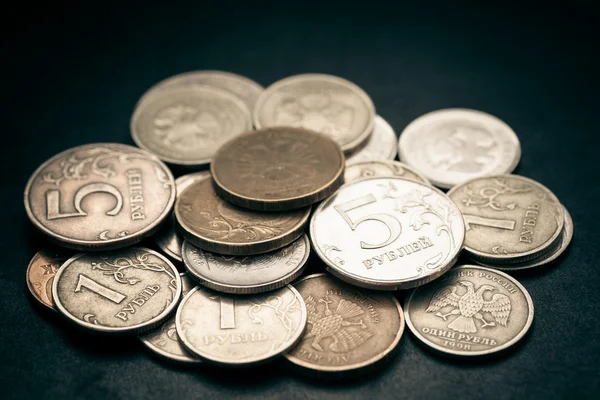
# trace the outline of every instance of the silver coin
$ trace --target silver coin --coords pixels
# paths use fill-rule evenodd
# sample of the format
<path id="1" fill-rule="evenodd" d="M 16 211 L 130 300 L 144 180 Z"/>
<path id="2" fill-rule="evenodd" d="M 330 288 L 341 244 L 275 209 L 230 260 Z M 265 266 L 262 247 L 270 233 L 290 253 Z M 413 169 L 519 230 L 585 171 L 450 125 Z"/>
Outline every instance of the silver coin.
<path id="1" fill-rule="evenodd" d="M 273 292 L 247 297 L 242 297 L 216 292 L 204 287 L 195 287 L 182 301 L 176 315 L 177 333 L 186 348 L 206 362 L 227 366 L 248 366 L 265 362 L 278 356 L 298 342 L 306 326 L 307 316 L 306 307 L 301 295 L 292 287 L 288 285 Z"/>
<path id="2" fill-rule="evenodd" d="M 53 298 L 58 311 L 78 326 L 94 331 L 108 333 L 138 333 L 156 326 L 165 320 L 177 305 L 181 297 L 182 285 L 179 273 L 170 261 L 155 251 L 144 248 L 132 247 L 105 253 L 81 253 L 74 256 L 64 263 L 55 275 L 52 290 Z"/>
<path id="3" fill-rule="evenodd" d="M 554 194 L 544 186 L 528 178 L 515 175 L 496 176 L 477 178 L 455 187 L 448 192 L 448 196 L 456 203 L 463 215 L 467 229 L 465 244 L 465 249 L 471 257 L 485 262 L 500 263 L 513 263 L 525 261 L 535 258 L 551 250 L 560 238 L 564 224 L 564 209 Z"/>
<path id="4" fill-rule="evenodd" d="M 455 185 L 477 177 L 511 173 L 520 161 L 521 151 L 520 142 L 512 129 L 505 123 L 492 115 L 479 111 L 467 109 L 444 109 L 428 113 L 411 122 L 400 135 L 399 150 L 400 160 L 418 169 L 436 186 L 448 189 Z"/>
<path id="5" fill-rule="evenodd" d="M 417 181 L 430 185 L 430 182 L 419 172 L 413 168 L 407 165 L 397 161 L 385 160 L 379 160 L 375 161 L 366 161 L 349 165 L 345 168 L 344 180 L 345 184 L 350 183 L 365 179 L 377 177 L 395 177 Z"/>
<path id="6" fill-rule="evenodd" d="M 321 74 L 302 74 L 280 80 L 268 87 L 259 98 L 254 109 L 253 119 L 256 129 L 275 126 L 288 126 L 301 127 L 326 134 L 336 141 L 344 151 L 350 151 L 361 145 L 370 136 L 374 125 L 375 111 L 372 101 L 366 93 L 356 85 L 342 78 Z"/>
<path id="7" fill-rule="evenodd" d="M 243 102 L 229 92 L 210 86 L 197 85 L 185 88 L 177 86 L 158 91 L 152 96 L 140 103 L 134 112 L 131 121 L 131 134 L 136 144 L 158 156 L 162 160 L 172 164 L 187 167 L 197 167 L 209 163 L 212 156 L 221 145 L 234 137 L 252 128 L 250 112 Z"/>
<path id="8" fill-rule="evenodd" d="M 290 244 L 274 252 L 258 255 L 241 257 L 221 255 L 204 251 L 186 241 L 183 245 L 183 257 L 184 263 L 190 275 L 203 285 L 212 289 L 226 293 L 243 294 L 259 293 L 274 290 L 284 286 L 297 278 L 304 271 L 310 251 L 310 244 L 306 234 Z"/>
<path id="9" fill-rule="evenodd" d="M 474 260 L 478 264 L 492 268 L 510 272 L 511 271 L 515 271 L 529 269 L 549 264 L 558 259 L 568 247 L 572 239 L 574 228 L 572 219 L 568 211 L 564 207 L 565 221 L 562 235 L 558 245 L 555 249 L 534 259 L 518 263 L 510 264 L 491 264 Z"/>
<path id="10" fill-rule="evenodd" d="M 373 131 L 367 140 L 365 145 L 358 150 L 346 157 L 346 165 L 349 165 L 353 163 L 375 160 L 393 160 L 397 154 L 397 137 L 392 127 L 381 116 L 377 115 L 375 117 Z"/>
<path id="11" fill-rule="evenodd" d="M 308 312 L 308 326 L 299 344 L 283 355 L 294 365 L 307 371 L 317 373 L 320 377 L 322 373 L 348 375 L 349 372 L 364 372 L 392 355 L 399 342 L 404 330 L 404 318 L 402 309 L 398 301 L 392 294 L 362 290 L 342 282 L 326 274 L 322 273 L 305 277 L 294 285 L 305 301 Z"/>
<path id="12" fill-rule="evenodd" d="M 195 357 L 185 350 L 181 345 L 176 331 L 175 320 L 175 315 L 173 314 L 158 328 L 138 336 L 141 341 L 150 351 L 167 360 L 183 363 L 200 363 L 200 360 Z M 180 274 L 182 285 L 182 296 L 186 296 L 197 284 L 185 273 Z"/>
<path id="13" fill-rule="evenodd" d="M 161 250 L 173 259 L 179 262 L 183 262 L 181 252 L 181 248 L 183 243 L 183 239 L 177 230 L 174 212 L 171 216 L 165 223 L 165 226 L 154 236 L 155 242 Z M 196 181 L 205 178 L 211 174 L 207 171 L 202 171 L 200 172 L 184 175 L 175 180 L 176 192 L 178 197 L 183 191 L 185 189 Z"/>
<path id="14" fill-rule="evenodd" d="M 466 265 L 454 268 L 439 279 L 427 285 L 416 288 L 407 299 L 405 303 L 405 316 L 408 327 L 417 338 L 429 347 L 444 354 L 463 357 L 486 356 L 506 349 L 513 345 L 523 337 L 531 326 L 534 314 L 533 302 L 528 292 L 518 281 L 506 274 L 499 271 L 479 266 Z"/>
<path id="15" fill-rule="evenodd" d="M 258 98 L 264 89 L 260 84 L 243 76 L 223 71 L 201 70 L 182 73 L 170 77 L 156 84 L 144 94 L 138 103 L 139 104 L 151 97 L 159 91 L 175 87 L 192 87 L 198 85 L 207 85 L 216 87 L 227 91 L 242 100 L 249 110 L 253 109 Z"/>
<path id="16" fill-rule="evenodd" d="M 174 181 L 171 172 L 161 161 L 149 153 L 131 146 L 104 143 L 80 146 L 64 151 L 42 164 L 31 177 L 26 187 L 24 197 L 27 214 L 34 225 L 53 240 L 66 247 L 82 250 L 107 250 L 131 245 L 154 233 L 172 210 L 175 199 Z"/>
<path id="17" fill-rule="evenodd" d="M 341 279 L 357 286 L 381 290 L 393 290 L 411 288 L 428 282 L 443 274 L 455 263 L 464 241 L 465 231 L 463 219 L 456 205 L 439 190 L 418 182 L 397 178 L 373 178 L 344 185 L 333 196 L 321 203 L 311 219 L 310 230 L 313 248 L 326 265 L 330 272 Z"/>

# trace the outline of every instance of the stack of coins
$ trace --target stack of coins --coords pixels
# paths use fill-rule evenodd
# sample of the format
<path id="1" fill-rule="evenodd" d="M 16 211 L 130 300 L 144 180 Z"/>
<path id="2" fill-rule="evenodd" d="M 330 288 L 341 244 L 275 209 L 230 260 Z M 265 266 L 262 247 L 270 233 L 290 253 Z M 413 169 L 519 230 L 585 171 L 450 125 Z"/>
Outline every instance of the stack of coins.
<path id="1" fill-rule="evenodd" d="M 573 224 L 566 209 L 547 188 L 529 179 L 510 174 L 519 162 L 520 148 L 516 134 L 503 122 L 489 114 L 467 109 L 441 110 L 424 115 L 407 126 L 398 142 L 393 128 L 376 113 L 372 100 L 360 87 L 342 78 L 319 74 L 304 74 L 283 79 L 266 88 L 247 78 L 222 71 L 196 71 L 173 76 L 153 86 L 139 99 L 131 119 L 131 135 L 139 148 L 118 144 L 89 144 L 66 150 L 42 164 L 30 179 L 25 190 L 25 207 L 32 222 L 60 248 L 49 247 L 34 256 L 27 271 L 27 284 L 35 298 L 83 329 L 110 334 L 135 334 L 152 353 L 173 362 L 231 367 L 250 366 L 283 357 L 295 371 L 331 378 L 348 377 L 374 369 L 392 357 L 407 324 L 421 342 L 440 353 L 468 357 L 488 355 L 508 348 L 526 334 L 533 319 L 533 303 L 524 287 L 505 273 L 546 264 L 558 258 L 573 237 Z M 392 291 L 411 289 L 403 311 Z M 478 265 L 455 265 L 461 253 Z M 306 275 L 308 265 L 328 271 Z M 175 180 L 169 167 L 187 172 Z M 145 247 L 137 243 L 152 237 Z"/>

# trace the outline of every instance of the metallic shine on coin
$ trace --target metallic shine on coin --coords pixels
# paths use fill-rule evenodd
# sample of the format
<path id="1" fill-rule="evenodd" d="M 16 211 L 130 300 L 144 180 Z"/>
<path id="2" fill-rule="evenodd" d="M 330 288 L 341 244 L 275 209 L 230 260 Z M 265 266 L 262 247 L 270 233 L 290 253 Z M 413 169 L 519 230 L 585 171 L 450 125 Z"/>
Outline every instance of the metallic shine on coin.
<path id="1" fill-rule="evenodd" d="M 138 337 L 141 341 L 150 351 L 166 360 L 180 363 L 193 364 L 200 363 L 200 360 L 193 356 L 182 347 L 176 331 L 175 320 L 175 314 L 171 314 L 167 321 L 162 324 L 159 328 L 143 333 Z M 182 298 L 197 285 L 185 272 L 180 274 L 182 285 Z"/>
<path id="2" fill-rule="evenodd" d="M 81 253 L 74 256 L 64 263 L 55 275 L 52 290 L 53 298 L 58 311 L 78 326 L 93 331 L 111 334 L 139 333 L 157 326 L 165 320 L 177 305 L 181 297 L 182 285 L 179 273 L 167 258 L 152 250 L 139 247 L 132 247 L 103 253 Z"/>
<path id="3" fill-rule="evenodd" d="M 240 134 L 252 129 L 250 112 L 243 102 L 229 92 L 210 86 L 198 86 L 184 88 L 176 86 L 159 91 L 138 105 L 131 118 L 131 130 L 132 138 L 138 146 L 154 154 L 164 161 L 174 165 L 193 168 L 208 164 L 216 151 L 225 142 Z"/>
<path id="4" fill-rule="evenodd" d="M 403 311 L 398 301 L 392 294 L 364 290 L 344 283 L 324 273 L 307 276 L 293 285 L 301 294 L 306 304 L 308 315 L 307 319 L 308 323 L 307 328 L 299 344 L 283 355 L 291 364 L 307 372 L 317 374 L 347 375 L 354 372 L 362 373 L 367 369 L 371 369 L 392 356 L 402 336 L 405 324 Z"/>
<path id="5" fill-rule="evenodd" d="M 41 165 L 30 178 L 24 193 L 25 206 L 28 216 L 35 226 L 60 245 L 79 250 L 106 250 L 124 247 L 138 242 L 154 233 L 171 211 L 175 200 L 174 180 L 170 171 L 158 158 L 143 150 L 130 146 L 119 144 L 102 143 L 79 146 L 60 153 Z"/>
<path id="6" fill-rule="evenodd" d="M 400 160 L 418 169 L 436 186 L 447 189 L 471 179 L 488 175 L 508 174 L 514 170 L 521 157 L 520 143 L 514 131 L 505 123 L 498 118 L 484 112 L 468 109 L 442 109 L 425 114 L 411 122 L 402 132 L 398 143 Z"/>
<path id="7" fill-rule="evenodd" d="M 371 160 L 347 165 L 344 174 L 344 181 L 346 184 L 369 178 L 380 177 L 395 177 L 417 181 L 429 185 L 431 185 L 429 181 L 419 172 L 413 168 L 407 165 L 397 161 L 385 160 Z"/>
<path id="8" fill-rule="evenodd" d="M 50 309 L 55 310 L 52 294 L 52 286 L 55 274 L 63 263 L 67 261 L 69 257 L 66 251 L 59 250 L 43 249 L 34 255 L 28 266 L 26 274 L 26 282 L 29 290 L 34 298 L 39 302 Z"/>
<path id="9" fill-rule="evenodd" d="M 287 126 L 300 127 L 326 134 L 338 143 L 345 152 L 357 148 L 366 141 L 374 128 L 375 109 L 370 97 L 358 86 L 342 78 L 323 74 L 302 74 L 283 79 L 274 83 L 266 89 L 259 98 L 254 109 L 253 119 L 256 129 L 277 126 Z"/>
<path id="10" fill-rule="evenodd" d="M 260 364 L 277 357 L 297 343 L 306 327 L 307 313 L 304 301 L 296 289 L 288 285 L 275 291 L 264 294 L 243 297 L 216 292 L 201 286 L 194 289 L 183 299 L 177 311 L 176 318 L 177 333 L 186 349 L 199 357 L 202 361 L 223 366 L 236 367 Z"/>
<path id="11" fill-rule="evenodd" d="M 411 288 L 428 282 L 440 276 L 455 263 L 463 244 L 465 233 L 463 218 L 455 204 L 439 190 L 418 182 L 397 178 L 373 178 L 344 185 L 333 196 L 321 203 L 311 219 L 310 230 L 313 248 L 326 265 L 329 271 L 340 279 L 357 286 L 379 290 L 394 290 Z"/>
<path id="12" fill-rule="evenodd" d="M 441 278 L 429 284 L 416 288 L 406 300 L 404 309 L 408 327 L 416 337 L 428 347 L 442 354 L 461 357 L 487 356 L 504 350 L 512 346 L 524 336 L 531 326 L 534 314 L 533 302 L 527 291 L 517 280 L 502 272 L 480 266 L 464 265 L 452 269 Z"/>
<path id="13" fill-rule="evenodd" d="M 337 144 L 326 136 L 319 133 L 300 128 L 282 127 L 274 127 L 246 133 L 223 145 L 215 155 L 210 167 L 217 194 L 222 198 L 238 206 L 258 211 L 286 211 L 308 206 L 329 196 L 342 184 L 345 158 L 343 153 Z"/>
<path id="14" fill-rule="evenodd" d="M 462 213 L 467 229 L 465 244 L 465 249 L 471 257 L 483 262 L 500 263 L 516 263 L 536 258 L 552 249 L 560 238 L 564 224 L 564 209 L 554 194 L 540 183 L 518 175 L 500 175 L 474 179 L 454 187 L 447 195 L 454 201 Z"/>
<path id="15" fill-rule="evenodd" d="M 375 118 L 375 123 L 373 131 L 367 140 L 365 145 L 346 157 L 346 166 L 355 163 L 376 160 L 394 160 L 397 154 L 397 137 L 392 127 L 381 117 L 378 114 Z"/>
<path id="16" fill-rule="evenodd" d="M 302 235 L 298 240 L 276 251 L 259 255 L 240 257 L 225 256 L 203 251 L 186 241 L 183 245 L 183 259 L 188 273 L 204 286 L 222 292 L 236 294 L 246 294 L 259 293 L 274 290 L 286 285 L 301 275 L 305 268 L 310 252 L 310 243 L 306 235 Z"/>
<path id="17" fill-rule="evenodd" d="M 237 207 L 218 197 L 214 191 L 211 177 L 196 181 L 183 192 L 176 202 L 175 211 L 178 228 L 183 237 L 199 248 L 210 252 L 228 255 L 245 256 L 264 253 L 276 250 L 289 244 L 302 235 L 310 214 L 310 207 L 287 212 L 272 212 L 268 213 L 253 211 Z"/>
<path id="18" fill-rule="evenodd" d="M 181 250 L 183 239 L 177 230 L 174 211 L 170 217 L 165 223 L 165 224 L 154 237 L 155 242 L 159 248 L 171 258 L 179 262 L 183 262 Z M 177 197 L 180 196 L 184 189 L 185 189 L 197 180 L 210 176 L 210 172 L 205 171 L 184 175 L 175 180 L 176 191 Z"/>

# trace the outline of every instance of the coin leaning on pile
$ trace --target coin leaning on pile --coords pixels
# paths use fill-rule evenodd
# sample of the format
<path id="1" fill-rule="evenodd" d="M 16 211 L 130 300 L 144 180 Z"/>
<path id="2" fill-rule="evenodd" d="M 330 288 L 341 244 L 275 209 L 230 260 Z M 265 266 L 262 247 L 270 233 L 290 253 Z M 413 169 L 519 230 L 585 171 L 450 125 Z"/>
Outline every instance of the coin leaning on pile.
<path id="1" fill-rule="evenodd" d="M 88 332 L 137 335 L 146 348 L 162 360 L 191 365 L 211 364 L 226 367 L 250 367 L 282 356 L 293 371 L 324 379 L 356 377 L 383 365 L 395 354 L 406 324 L 419 342 L 440 354 L 470 359 L 504 352 L 525 336 L 533 320 L 533 302 L 526 289 L 507 273 L 543 266 L 558 259 L 570 245 L 574 228 L 571 216 L 553 193 L 540 183 L 512 173 L 522 155 L 516 133 L 499 118 L 477 110 L 451 109 L 430 112 L 412 121 L 397 139 L 393 127 L 377 113 L 367 92 L 345 79 L 325 74 L 303 74 L 281 79 L 266 88 L 240 75 L 219 71 L 194 71 L 170 77 L 149 88 L 137 102 L 131 120 L 131 135 L 138 147 L 106 143 L 85 145 L 66 150 L 42 164 L 27 183 L 24 199 L 28 217 L 52 242 L 67 249 L 49 246 L 35 255 L 27 268 L 26 283 L 34 299 Z M 403 309 L 390 291 L 411 289 Z M 206 168 L 174 178 L 166 164 L 189 170 Z M 133 245 L 150 236 L 161 252 Z M 327 272 L 303 276 L 311 261 Z M 478 265 L 454 266 L 461 253 Z"/>

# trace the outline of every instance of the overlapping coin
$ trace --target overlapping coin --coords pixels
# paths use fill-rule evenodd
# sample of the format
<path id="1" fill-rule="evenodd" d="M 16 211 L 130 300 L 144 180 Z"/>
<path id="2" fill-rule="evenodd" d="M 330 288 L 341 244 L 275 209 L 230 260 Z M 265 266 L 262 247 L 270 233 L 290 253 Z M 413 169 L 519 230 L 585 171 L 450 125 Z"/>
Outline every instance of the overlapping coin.
<path id="1" fill-rule="evenodd" d="M 492 115 L 479 111 L 467 109 L 444 109 L 428 113 L 412 121 L 401 134 L 398 145 L 400 160 L 418 169 L 436 186 L 447 189 L 471 179 L 488 175 L 508 174 L 514 170 L 520 160 L 521 152 L 520 142 L 512 129 L 505 123 Z"/>
<path id="2" fill-rule="evenodd" d="M 373 130 L 375 115 L 375 108 L 369 96 L 358 86 L 344 79 L 330 75 L 318 74 L 302 74 L 283 79 L 274 83 L 263 92 L 256 103 L 253 116 L 256 129 L 277 126 L 284 126 L 301 127 L 326 134 L 336 141 L 344 151 L 351 151 L 365 142 Z"/>
<path id="3" fill-rule="evenodd" d="M 33 224 L 51 239 L 65 247 L 81 250 L 102 250 L 115 249 L 136 243 L 154 233 L 162 222 L 171 212 L 175 199 L 174 179 L 170 171 L 159 159 L 147 152 L 127 145 L 103 143 L 80 146 L 65 151 L 53 157 L 40 166 L 31 177 L 26 187 L 24 195 L 26 211 Z"/>
<path id="4" fill-rule="evenodd" d="M 408 327 L 417 338 L 428 347 L 443 354 L 464 357 L 487 356 L 507 349 L 515 344 L 526 334 L 532 323 L 534 312 L 532 300 L 526 289 L 513 278 L 503 272 L 479 266 L 465 265 L 451 270 L 441 278 L 429 284 L 416 288 L 405 302 L 405 314 Z"/>
<path id="5" fill-rule="evenodd" d="M 346 161 L 347 165 L 366 161 L 379 160 L 392 160 L 396 158 L 397 152 L 397 137 L 392 127 L 380 115 L 375 115 L 373 132 L 362 146 L 347 156 Z"/>
<path id="6" fill-rule="evenodd" d="M 266 292 L 277 289 L 293 281 L 304 271 L 310 252 L 310 244 L 307 236 L 303 235 L 291 244 L 273 252 L 258 255 L 238 257 L 226 256 L 204 251 L 186 241 L 183 245 L 183 258 L 187 271 L 201 284 L 212 289 L 223 292 L 237 294 L 246 294 Z"/>
<path id="7" fill-rule="evenodd" d="M 227 143 L 220 148 L 211 164 L 211 169 L 216 191 L 220 197 L 238 206 L 259 211 L 281 211 L 292 210 L 308 206 L 324 199 L 336 190 L 342 184 L 344 167 L 344 154 L 336 143 L 324 135 L 301 128 L 277 127 L 247 133 Z"/>
<path id="8" fill-rule="evenodd" d="M 465 244 L 465 249 L 470 256 L 483 262 L 498 263 L 516 263 L 536 258 L 553 249 L 560 239 L 564 224 L 564 209 L 554 194 L 544 186 L 528 178 L 515 175 L 496 176 L 477 178 L 455 187 L 447 195 L 454 201 L 462 213 L 467 229 Z"/>
<path id="9" fill-rule="evenodd" d="M 392 356 L 404 330 L 404 316 L 399 303 L 392 294 L 363 290 L 344 283 L 326 274 L 316 274 L 305 277 L 294 285 L 302 296 L 306 305 L 308 326 L 298 345 L 285 354 L 285 358 L 293 365 L 320 378 L 324 374 L 338 377 L 347 376 L 351 373 L 364 373 L 366 369 L 371 369 Z"/>
<path id="10" fill-rule="evenodd" d="M 227 202 L 216 195 L 211 178 L 207 177 L 195 182 L 185 189 L 177 201 L 175 208 L 175 214 L 179 230 L 183 237 L 199 248 L 211 252 L 228 255 L 245 256 L 264 253 L 276 250 L 292 242 L 302 235 L 310 214 L 310 207 L 286 212 L 257 212 L 237 207 Z"/>
<path id="11" fill-rule="evenodd" d="M 81 253 L 74 256 L 64 263 L 55 275 L 52 290 L 52 294 L 57 310 L 72 322 L 81 327 L 93 331 L 113 334 L 138 333 L 156 326 L 165 320 L 178 304 L 181 296 L 182 286 L 179 273 L 167 258 L 149 249 L 138 247 L 124 249 L 102 253 Z"/>
<path id="12" fill-rule="evenodd" d="M 195 85 L 188 87 L 173 86 L 160 90 L 139 103 L 131 118 L 131 132 L 133 139 L 138 146 L 156 155 L 162 160 L 171 164 L 186 167 L 198 167 L 209 163 L 214 154 L 222 144 L 234 137 L 252 128 L 250 112 L 244 103 L 235 96 L 224 90 L 209 86 Z"/>
<path id="13" fill-rule="evenodd" d="M 28 266 L 26 274 L 26 281 L 28 288 L 32 295 L 38 302 L 51 309 L 55 310 L 52 294 L 52 286 L 55 274 L 63 263 L 67 261 L 70 256 L 67 251 L 56 249 L 44 249 L 35 254 Z"/>
<path id="14" fill-rule="evenodd" d="M 369 178 L 380 177 L 395 177 L 417 181 L 430 185 L 429 181 L 419 172 L 413 168 L 407 165 L 397 161 L 385 160 L 374 160 L 372 161 L 366 161 L 347 165 L 344 174 L 344 181 L 346 184 Z"/>
<path id="15" fill-rule="evenodd" d="M 439 190 L 418 182 L 396 178 L 373 178 L 345 185 L 333 196 L 321 203 L 312 217 L 310 227 L 311 240 L 314 250 L 325 263 L 329 271 L 340 279 L 360 287 L 382 290 L 406 289 L 420 285 L 439 277 L 454 264 L 463 245 L 465 230 L 462 215 L 454 203 Z"/>
<path id="16" fill-rule="evenodd" d="M 297 290 L 289 285 L 272 292 L 246 297 L 235 296 L 214 291 L 201 286 L 194 289 L 183 299 L 177 311 L 176 318 L 177 333 L 186 349 L 196 355 L 204 362 L 230 367 L 256 365 L 277 357 L 297 343 L 306 327 L 307 313 L 305 303 Z"/>

